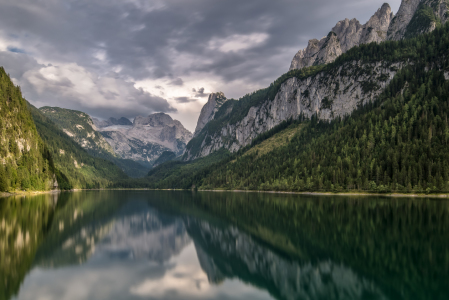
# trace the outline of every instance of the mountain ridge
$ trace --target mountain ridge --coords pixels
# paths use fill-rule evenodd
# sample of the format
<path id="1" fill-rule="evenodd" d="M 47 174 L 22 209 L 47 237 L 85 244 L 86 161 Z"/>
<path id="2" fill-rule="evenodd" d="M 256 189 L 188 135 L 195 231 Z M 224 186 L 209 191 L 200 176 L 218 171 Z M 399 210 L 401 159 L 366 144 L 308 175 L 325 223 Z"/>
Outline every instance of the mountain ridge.
<path id="1" fill-rule="evenodd" d="M 390 53 L 384 57 L 357 57 L 351 58 L 356 48 L 371 47 L 375 51 L 371 44 L 359 43 L 362 37 L 368 37 L 383 49 L 389 46 L 396 39 L 395 32 L 403 32 L 398 35 L 402 41 L 406 34 L 401 28 L 407 28 L 415 23 L 427 24 L 429 19 L 414 21 L 424 10 L 426 18 L 443 14 L 447 16 L 447 0 L 422 0 L 417 3 L 404 0 L 397 15 L 393 17 L 390 6 L 385 3 L 363 27 L 356 19 L 341 21 L 336 26 L 338 34 L 332 31 L 321 42 L 316 40 L 309 44 L 310 48 L 316 47 L 315 42 L 322 44 L 318 54 L 309 61 L 299 59 L 297 65 L 294 58 L 290 71 L 271 84 L 268 88 L 246 95 L 236 102 L 228 101 L 225 109 L 217 111 L 218 117 L 214 116 L 192 140 L 187 146 L 183 159 L 188 161 L 196 158 L 205 156 L 221 148 L 234 152 L 251 143 L 253 139 L 289 118 L 310 117 L 316 114 L 319 119 L 328 120 L 348 115 L 357 107 L 375 99 L 394 77 L 396 73 L 414 59 L 413 53 Z M 378 40 L 373 39 L 374 28 L 369 26 L 377 26 L 383 34 L 377 34 Z M 415 36 L 419 36 L 422 32 L 432 32 L 437 26 L 415 32 Z M 401 27 L 394 25 L 404 18 L 408 23 Z M 340 48 L 356 45 L 345 52 Z M 405 18 L 411 10 L 414 16 Z M 309 50 L 305 49 L 298 52 L 302 55 Z M 439 23 L 443 24 L 448 19 L 444 19 Z M 347 35 L 348 27 L 351 34 Z M 388 40 L 388 33 L 392 40 Z M 223 115 L 230 115 L 226 119 Z"/>

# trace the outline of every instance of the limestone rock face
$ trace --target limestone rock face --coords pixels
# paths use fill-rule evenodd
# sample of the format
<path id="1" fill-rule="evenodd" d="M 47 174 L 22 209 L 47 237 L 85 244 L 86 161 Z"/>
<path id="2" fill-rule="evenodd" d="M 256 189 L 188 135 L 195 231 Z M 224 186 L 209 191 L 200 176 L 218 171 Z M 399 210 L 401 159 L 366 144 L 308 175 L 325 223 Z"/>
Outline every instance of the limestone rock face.
<path id="1" fill-rule="evenodd" d="M 354 19 L 350 20 L 346 19 L 337 23 L 328 36 L 323 38 L 319 41 L 315 39 L 310 40 L 307 48 L 299 51 L 295 56 L 291 63 L 290 70 L 299 69 L 306 67 L 333 62 L 336 58 L 353 47 L 363 44 L 374 42 L 381 42 L 387 39 L 387 33 L 390 23 L 393 18 L 391 8 L 388 4 L 384 4 L 370 19 L 366 24 L 362 25 L 358 20 Z"/>
<path id="2" fill-rule="evenodd" d="M 227 100 L 226 96 L 221 92 L 217 92 L 219 93 L 213 93 L 209 95 L 208 101 L 203 107 L 200 114 L 194 134 L 195 137 L 202 129 L 203 129 L 206 124 L 214 118 L 215 114 L 219 109 Z"/>
<path id="3" fill-rule="evenodd" d="M 385 40 L 387 36 L 387 32 L 391 21 L 393 18 L 393 13 L 391 12 L 391 8 L 388 4 L 384 4 L 370 19 L 365 25 L 361 25 L 358 20 L 354 19 L 350 20 L 346 19 L 337 23 L 338 24 L 331 30 L 336 33 L 341 45 L 341 48 L 343 53 L 356 46 L 373 42 L 381 42 Z"/>
<path id="4" fill-rule="evenodd" d="M 132 125 L 132 122 L 128 119 L 123 117 L 119 119 L 113 118 L 112 117 L 107 120 L 99 120 L 95 118 L 92 118 L 93 123 L 94 123 L 97 128 L 101 128 L 114 125 Z"/>
<path id="5" fill-rule="evenodd" d="M 403 63 L 388 63 L 380 61 L 376 63 L 364 63 L 353 61 L 316 74 L 303 79 L 291 78 L 284 82 L 273 100 L 268 99 L 261 104 L 250 108 L 246 116 L 236 123 L 230 124 L 224 124 L 220 130 L 216 130 L 212 133 L 207 132 L 204 137 L 200 134 L 197 128 L 195 139 L 202 139 L 187 147 L 184 159 L 189 160 L 207 155 L 222 148 L 234 152 L 245 146 L 249 145 L 257 136 L 273 128 L 282 122 L 291 118 L 295 119 L 302 114 L 307 117 L 317 114 L 319 119 L 331 120 L 339 116 L 349 115 L 359 105 L 364 104 L 378 96 L 389 83 L 398 70 L 404 67 Z M 337 23 L 328 36 L 320 40 L 310 40 L 307 48 L 299 51 L 295 56 L 290 66 L 290 70 L 298 69 L 332 62 L 341 54 L 358 45 L 389 40 L 398 40 L 431 31 L 441 24 L 445 23 L 449 17 L 449 0 L 404 0 L 395 18 L 389 5 L 385 4 L 363 25 L 355 19 L 346 19 Z M 204 127 L 204 121 L 201 121 L 200 129 Z"/>
<path id="6" fill-rule="evenodd" d="M 162 113 L 157 113 L 145 117 L 141 116 L 136 117 L 131 125 L 113 125 L 97 128 L 118 155 L 125 159 L 131 159 L 146 165 L 151 165 L 152 162 L 158 159 L 161 154 L 166 151 L 171 151 L 178 155 L 183 153 L 186 145 L 192 137 L 192 133 L 187 130 L 178 120 L 173 120 L 169 115 Z"/>
<path id="7" fill-rule="evenodd" d="M 449 2 L 446 0 L 403 0 L 396 16 L 392 21 L 388 30 L 388 40 L 399 40 L 408 37 L 412 37 L 416 35 L 433 31 L 438 26 L 436 25 L 446 23 L 449 17 Z"/>
<path id="8" fill-rule="evenodd" d="M 331 120 L 339 116 L 349 115 L 357 106 L 374 100 L 384 89 L 389 83 L 400 68 L 402 68 L 402 64 L 376 63 L 362 63 L 354 61 L 347 63 L 328 72 L 321 72 L 301 80 L 295 77 L 289 79 L 281 85 L 280 90 L 272 101 L 268 100 L 256 107 L 252 107 L 244 118 L 235 124 L 227 124 L 218 132 L 212 135 L 206 134 L 201 143 L 200 152 L 193 152 L 187 147 L 184 159 L 189 160 L 206 156 L 215 151 L 224 148 L 234 152 L 245 146 L 249 145 L 257 136 L 273 128 L 289 118 L 296 119 L 302 114 L 308 118 L 317 113 L 318 119 Z"/>
<path id="9" fill-rule="evenodd" d="M 388 30 L 388 40 L 399 40 L 403 38 L 405 34 L 407 27 L 415 14 L 417 10 L 419 5 L 422 0 L 404 0 L 401 4 L 400 8 L 395 18 L 392 20 L 390 28 Z"/>

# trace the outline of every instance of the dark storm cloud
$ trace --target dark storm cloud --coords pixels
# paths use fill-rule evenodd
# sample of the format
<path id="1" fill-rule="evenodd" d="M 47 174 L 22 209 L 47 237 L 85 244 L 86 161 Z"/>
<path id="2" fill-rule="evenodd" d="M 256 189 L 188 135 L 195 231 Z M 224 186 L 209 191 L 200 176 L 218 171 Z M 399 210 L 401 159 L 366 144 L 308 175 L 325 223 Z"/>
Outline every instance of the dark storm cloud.
<path id="1" fill-rule="evenodd" d="M 264 87 L 288 70 L 291 59 L 298 50 L 306 46 L 309 39 L 325 36 L 338 20 L 355 17 L 364 23 L 383 4 L 383 0 L 275 0 L 152 0 L 40 0 L 3 0 L 0 6 L 0 37 L 14 43 L 8 46 L 9 51 L 21 53 L 25 52 L 41 61 L 73 63 L 84 68 L 89 72 L 101 76 L 115 70 L 117 79 L 123 82 L 166 78 L 168 83 L 182 88 L 188 76 L 196 76 L 198 81 L 213 76 L 220 78 L 224 84 L 235 82 L 243 85 Z M 146 95 L 147 100 L 136 100 L 136 109 L 145 103 L 147 109 L 165 111 L 174 110 L 164 99 Z M 8 72 L 16 72 L 20 82 L 27 80 L 21 78 L 29 68 L 39 68 L 31 65 L 28 58 L 15 63 Z M 25 88 L 25 92 L 37 97 L 36 101 L 44 101 L 43 92 L 37 93 L 32 81 Z M 129 99 L 134 99 L 136 91 L 128 87 L 124 91 L 130 92 Z M 396 13 L 400 0 L 389 1 Z M 223 91 L 230 97 L 238 97 L 235 90 Z M 102 95 L 111 99 L 118 96 L 106 91 Z M 55 85 L 69 82 L 55 79 Z M 77 105 L 91 109 L 78 101 Z M 1 65 L 12 64 L 0 60 Z"/>

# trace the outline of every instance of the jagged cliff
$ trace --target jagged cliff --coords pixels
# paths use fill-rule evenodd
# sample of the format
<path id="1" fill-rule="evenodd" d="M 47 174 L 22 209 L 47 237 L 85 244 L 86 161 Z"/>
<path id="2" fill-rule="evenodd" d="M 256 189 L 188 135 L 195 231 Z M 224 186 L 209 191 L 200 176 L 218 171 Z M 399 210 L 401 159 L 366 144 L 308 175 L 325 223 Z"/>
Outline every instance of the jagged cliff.
<path id="1" fill-rule="evenodd" d="M 150 165 L 156 160 L 166 151 L 170 151 L 178 155 L 183 153 L 186 145 L 192 137 L 192 133 L 187 130 L 178 120 L 173 120 L 169 115 L 162 113 L 157 113 L 144 117 L 140 116 L 136 117 L 131 125 L 113 125 L 102 127 L 101 123 L 97 121 L 98 129 L 117 154 L 126 159 L 130 159 L 143 164 Z"/>
<path id="2" fill-rule="evenodd" d="M 203 107 L 200 114 L 194 134 L 194 136 L 198 135 L 199 133 L 204 127 L 207 123 L 213 119 L 216 113 L 219 109 L 227 100 L 227 99 L 224 94 L 225 93 L 220 92 L 218 93 L 213 93 L 209 95 L 208 101 Z"/>
<path id="3" fill-rule="evenodd" d="M 359 62 L 349 62 L 330 71 L 319 73 L 301 80 L 295 77 L 286 80 L 281 86 L 273 101 L 265 101 L 262 105 L 251 107 L 247 115 L 235 124 L 227 124 L 220 130 L 208 136 L 202 141 L 199 153 L 193 153 L 188 146 L 186 153 L 186 159 L 190 159 L 205 156 L 223 147 L 234 153 L 242 147 L 250 144 L 254 138 L 278 125 L 289 118 L 296 118 L 301 114 L 308 118 L 317 113 L 319 118 L 329 120 L 339 116 L 344 116 L 351 112 L 359 105 L 374 100 L 388 84 L 401 67 L 400 63 L 392 64 L 379 62 L 370 64 Z"/>
<path id="4" fill-rule="evenodd" d="M 336 58 L 353 47 L 356 46 L 373 42 L 380 42 L 386 40 L 387 36 L 387 31 L 393 16 L 391 8 L 388 4 L 384 4 L 370 19 L 366 24 L 362 25 L 358 20 L 354 19 L 350 20 L 346 19 L 337 23 L 328 36 L 318 40 L 316 39 L 310 40 L 307 48 L 298 52 L 293 59 L 289 70 L 300 69 L 306 67 L 333 62 Z"/>
<path id="5" fill-rule="evenodd" d="M 218 120 L 216 116 L 194 137 L 187 147 L 184 159 L 189 160 L 205 156 L 221 148 L 234 152 L 249 144 L 259 135 L 271 129 L 290 118 L 296 119 L 301 115 L 308 117 L 316 114 L 319 119 L 330 120 L 350 114 L 355 108 L 374 100 L 385 88 L 400 69 L 411 63 L 410 59 L 420 60 L 424 58 L 416 56 L 412 58 L 389 53 L 388 45 L 381 46 L 386 56 L 378 56 L 374 60 L 372 52 L 362 52 L 370 46 L 355 48 L 353 47 L 373 42 L 380 42 L 390 39 L 395 40 L 413 36 L 425 32 L 431 31 L 435 28 L 434 24 L 440 25 L 447 21 L 447 0 L 426 1 L 408 1 L 404 0 L 398 13 L 394 18 L 389 5 L 385 3 L 364 26 L 355 19 L 340 21 L 326 38 L 310 41 L 308 48 L 299 52 L 294 58 L 289 72 L 277 80 L 268 88 L 246 96 L 237 101 L 228 101 L 224 107 L 227 111 L 219 110 L 218 115 L 224 120 Z M 360 55 L 354 55 L 354 51 L 340 60 L 336 60 L 351 49 L 358 51 Z M 232 114 L 225 121 L 223 116 L 227 114 Z M 240 109 L 246 105 L 247 109 Z"/>
<path id="6" fill-rule="evenodd" d="M 314 39 L 310 40 L 306 49 L 301 50 L 296 54 L 291 63 L 290 70 L 299 69 L 306 67 L 333 62 L 337 57 L 346 52 L 353 47 L 374 42 L 378 43 L 388 40 L 398 40 L 433 31 L 438 26 L 445 23 L 449 17 L 448 11 L 449 1 L 445 0 L 404 0 L 396 16 L 392 13 L 390 5 L 386 3 L 371 17 L 367 23 L 363 25 L 356 19 L 339 21 L 327 36 L 320 40 Z"/>
<path id="7" fill-rule="evenodd" d="M 449 1 L 445 0 L 403 0 L 397 14 L 389 26 L 387 38 L 390 40 L 398 40 L 416 35 L 433 31 L 436 27 L 447 22 L 449 16 L 448 12 L 449 8 Z"/>

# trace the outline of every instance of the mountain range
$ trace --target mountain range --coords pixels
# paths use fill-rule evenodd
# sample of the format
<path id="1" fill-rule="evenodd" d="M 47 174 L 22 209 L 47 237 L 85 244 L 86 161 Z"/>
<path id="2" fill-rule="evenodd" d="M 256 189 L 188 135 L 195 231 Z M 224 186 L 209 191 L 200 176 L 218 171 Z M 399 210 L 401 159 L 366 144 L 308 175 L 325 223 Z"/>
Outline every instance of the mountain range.
<path id="1" fill-rule="evenodd" d="M 180 122 L 163 113 L 158 113 L 143 117 L 139 116 L 135 118 L 133 122 L 126 118 L 101 120 L 91 117 L 85 113 L 78 111 L 54 107 L 41 107 L 40 111 L 54 122 L 68 135 L 91 155 L 109 160 L 115 163 L 130 176 L 135 177 L 145 176 L 156 160 L 166 151 L 172 152 L 177 156 L 182 155 L 187 143 L 193 136 Z"/>
<path id="2" fill-rule="evenodd" d="M 102 122 L 96 119 L 93 120 L 97 128 L 104 138 L 112 147 L 114 152 L 124 159 L 130 159 L 150 167 L 161 156 L 163 152 L 168 151 L 175 153 L 176 157 L 184 153 L 186 145 L 192 137 L 192 133 L 187 130 L 179 121 L 172 119 L 169 115 L 162 113 L 156 113 L 145 117 L 137 116 L 132 123 L 128 119 L 124 118 L 117 120 L 111 119 Z"/>
<path id="3" fill-rule="evenodd" d="M 449 66 L 448 52 L 449 46 L 448 1 L 416 1 L 404 0 L 397 14 L 393 16 L 388 4 L 384 4 L 364 26 L 356 20 L 346 20 L 339 22 L 323 41 L 313 40 L 294 57 L 289 71 L 276 80 L 268 87 L 246 95 L 238 100 L 228 99 L 217 104 L 211 98 L 202 111 L 195 135 L 188 144 L 182 161 L 167 162 L 151 170 L 146 181 L 121 181 L 118 186 L 149 186 L 155 188 L 279 190 L 284 191 L 339 191 L 358 190 L 372 192 L 406 192 L 424 193 L 449 191 L 449 158 L 445 149 L 449 136 L 448 114 Z"/>
<path id="4" fill-rule="evenodd" d="M 430 32 L 446 23 L 449 16 L 449 3 L 444 0 L 403 0 L 398 13 L 394 16 L 389 5 L 385 4 L 363 25 L 356 19 L 339 21 L 326 37 L 319 40 L 310 40 L 307 48 L 299 51 L 292 60 L 289 71 L 267 88 L 244 96 L 237 101 L 229 101 L 211 117 L 207 118 L 208 122 L 206 126 L 201 115 L 197 126 L 203 129 L 195 131 L 195 136 L 187 146 L 184 160 L 190 160 L 207 155 L 222 148 L 234 152 L 250 144 L 256 137 L 289 119 L 297 119 L 301 114 L 309 118 L 316 114 L 320 120 L 331 120 L 349 115 L 358 107 L 376 99 L 385 89 L 400 70 L 408 65 L 408 62 L 401 59 L 392 60 L 386 59 L 368 60 L 354 59 L 338 60 L 341 55 L 355 48 L 372 43 L 384 44 L 390 41 L 396 41 Z"/>
<path id="5" fill-rule="evenodd" d="M 26 112 L 16 114 L 3 112 L 7 118 L 0 124 L 3 131 L 2 146 L 3 173 L 14 179 L 1 184 L 16 188 L 52 185 L 51 178 L 74 183 L 64 185 L 70 187 L 114 186 L 120 187 L 258 189 L 269 190 L 345 190 L 352 189 L 376 191 L 400 190 L 415 191 L 434 191 L 447 189 L 449 160 L 443 148 L 449 136 L 447 97 L 449 70 L 447 51 L 449 47 L 448 2 L 444 0 L 404 0 L 395 16 L 387 3 L 381 6 L 365 25 L 355 19 L 339 21 L 325 38 L 310 40 L 307 47 L 294 56 L 288 71 L 268 87 L 246 95 L 238 100 L 226 98 L 223 93 L 212 93 L 201 111 L 194 134 L 190 132 L 178 121 L 163 113 L 157 113 L 144 117 L 97 120 L 82 112 L 54 107 L 43 107 L 37 112 L 30 106 L 42 143 L 40 154 L 34 153 L 31 157 L 41 157 L 38 170 L 21 157 L 40 143 L 31 124 L 24 132 L 32 134 L 25 139 L 19 128 L 14 127 L 14 118 L 20 118 L 20 122 L 30 123 Z M 3 99 L 2 106 L 12 108 L 8 103 L 13 96 L 24 103 L 19 91 L 12 89 L 6 76 L 1 89 L 12 96 Z M 68 137 L 81 148 L 71 147 L 70 159 L 66 154 Z M 46 134 L 48 128 L 54 128 L 56 143 Z M 132 177 L 147 177 L 137 180 L 128 178 L 121 171 Z M 85 158 L 82 162 L 74 159 L 75 155 Z M 77 175 L 69 179 L 72 168 Z M 115 167 L 105 165 L 104 160 L 111 162 Z M 95 175 L 105 180 L 94 181 Z M 87 156 L 95 158 L 88 163 Z"/>

